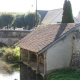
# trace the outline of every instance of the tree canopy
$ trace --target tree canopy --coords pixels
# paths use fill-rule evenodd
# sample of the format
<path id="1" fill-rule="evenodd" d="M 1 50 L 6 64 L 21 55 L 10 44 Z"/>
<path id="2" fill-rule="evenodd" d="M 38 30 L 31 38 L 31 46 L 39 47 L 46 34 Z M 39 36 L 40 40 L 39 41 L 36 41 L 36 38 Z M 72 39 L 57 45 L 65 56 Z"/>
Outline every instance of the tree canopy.
<path id="1" fill-rule="evenodd" d="M 16 19 L 15 19 L 13 24 L 12 25 L 15 29 L 15 27 L 22 28 L 24 26 L 25 26 L 24 18 L 24 14 L 18 14 L 17 16 L 16 14 Z"/>
<path id="2" fill-rule="evenodd" d="M 33 13 L 29 12 L 30 13 L 21 13 L 23 14 L 19 13 L 15 13 L 17 14 L 11 13 L 0 13 L 0 28 L 3 28 L 5 26 L 9 27 L 12 26 L 15 30 L 16 27 L 21 28 L 23 27 L 29 30 L 33 28 L 34 26 L 35 28 L 36 23 L 39 24 L 40 20 L 40 16 L 41 15 L 37 14 L 37 22 L 36 20 L 35 16 L 36 18 L 36 14 L 34 11 Z"/>
<path id="3" fill-rule="evenodd" d="M 73 17 L 71 4 L 69 0 L 66 0 L 64 1 L 63 10 L 62 23 L 74 23 L 74 21 Z"/>
<path id="4" fill-rule="evenodd" d="M 5 26 L 9 27 L 13 22 L 14 20 L 14 16 L 11 14 L 7 13 L 3 13 L 1 14 L 0 15 L 0 27 L 4 27 Z"/>
<path id="5" fill-rule="evenodd" d="M 38 17 L 37 22 L 35 18 L 36 14 L 35 12 L 32 13 L 30 12 L 26 14 L 21 14 L 17 15 L 15 20 L 13 24 L 11 25 L 14 27 L 18 27 L 19 28 L 23 27 L 29 30 L 33 28 L 34 26 L 35 28 L 36 23 L 39 24 L 40 20 L 40 15 L 38 13 L 37 16 Z"/>
<path id="6" fill-rule="evenodd" d="M 36 13 L 27 13 L 29 14 L 25 15 L 24 19 L 26 24 L 26 26 L 30 26 L 27 28 L 30 29 L 36 26 L 36 24 L 39 24 L 40 20 L 40 16 L 41 15 L 37 14 L 37 22 L 36 19 Z"/>

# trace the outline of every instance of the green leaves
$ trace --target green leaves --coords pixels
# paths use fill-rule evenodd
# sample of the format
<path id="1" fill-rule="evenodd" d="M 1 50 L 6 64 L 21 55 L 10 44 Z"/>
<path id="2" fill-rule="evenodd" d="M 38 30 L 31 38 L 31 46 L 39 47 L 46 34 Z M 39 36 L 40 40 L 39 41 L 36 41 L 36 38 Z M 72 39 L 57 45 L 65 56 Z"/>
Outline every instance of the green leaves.
<path id="1" fill-rule="evenodd" d="M 69 0 L 67 0 L 69 1 L 65 0 L 63 7 L 63 14 L 62 19 L 62 23 L 74 23 L 74 21 L 72 11 L 71 4 Z"/>
<path id="2" fill-rule="evenodd" d="M 20 48 L 18 47 L 13 48 L 7 47 L 2 47 L 0 51 L 2 51 L 2 56 L 3 60 L 10 63 L 14 63 L 19 62 L 20 58 Z"/>
<path id="3" fill-rule="evenodd" d="M 18 13 L 15 14 L 11 13 L 0 13 L 0 28 L 2 28 L 6 26 L 7 26 L 7 28 L 13 27 L 15 30 L 15 27 L 21 28 L 24 27 L 24 28 L 29 30 L 33 28 L 33 26 L 34 28 L 36 24 L 39 24 L 40 20 L 40 16 L 37 12 L 37 22 L 36 20 L 35 16 L 36 18 L 36 14 L 34 11 L 33 13 L 29 12 L 30 13 L 22 13 L 24 14 Z"/>
<path id="4" fill-rule="evenodd" d="M 5 26 L 9 27 L 13 22 L 14 20 L 14 16 L 12 14 L 6 13 L 2 13 L 0 16 L 0 26 L 1 28 Z"/>
<path id="5" fill-rule="evenodd" d="M 35 12 L 32 13 L 30 12 L 26 14 L 21 14 L 17 15 L 15 20 L 12 26 L 18 27 L 19 28 L 24 27 L 24 28 L 29 30 L 33 28 L 34 27 L 36 27 L 34 26 L 40 22 L 40 16 L 41 15 L 37 14 L 37 22 L 35 18 L 36 14 Z"/>

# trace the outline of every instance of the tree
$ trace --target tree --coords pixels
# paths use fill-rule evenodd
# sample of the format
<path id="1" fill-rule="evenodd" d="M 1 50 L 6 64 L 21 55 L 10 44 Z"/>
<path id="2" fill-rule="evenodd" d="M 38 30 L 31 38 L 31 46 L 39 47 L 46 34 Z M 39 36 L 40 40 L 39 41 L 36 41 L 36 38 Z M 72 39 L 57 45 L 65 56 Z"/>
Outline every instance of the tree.
<path id="1" fill-rule="evenodd" d="M 13 24 L 12 25 L 14 28 L 15 30 L 15 27 L 21 28 L 25 26 L 24 15 L 25 14 L 18 14 L 16 17 L 16 18 Z"/>
<path id="2" fill-rule="evenodd" d="M 63 14 L 62 19 L 62 23 L 74 23 L 74 21 L 72 11 L 71 4 L 69 0 L 67 0 L 69 1 L 65 0 L 63 7 Z"/>
<path id="3" fill-rule="evenodd" d="M 7 28 L 12 24 L 14 20 L 14 16 L 12 14 L 8 13 L 2 13 L 0 16 L 0 26 L 2 27 L 7 26 Z"/>
<path id="4" fill-rule="evenodd" d="M 40 16 L 37 12 L 37 22 L 36 19 L 36 13 L 35 12 L 31 13 L 30 12 L 26 14 L 19 14 L 17 15 L 15 20 L 13 24 L 12 25 L 14 28 L 17 27 L 19 28 L 24 27 L 24 28 L 29 30 L 33 28 L 34 26 L 35 28 L 36 23 L 39 24 L 40 20 Z"/>
<path id="5" fill-rule="evenodd" d="M 28 25 L 28 29 L 31 29 L 35 24 L 35 19 L 33 18 L 35 18 L 33 13 L 28 13 L 27 16 L 26 14 L 24 19 L 26 24 L 26 28 Z"/>
<path id="6" fill-rule="evenodd" d="M 34 26 L 35 28 L 36 23 L 39 24 L 40 20 L 40 16 L 41 15 L 37 14 L 37 22 L 36 19 L 36 13 L 35 12 L 33 13 L 27 13 L 29 14 L 25 15 L 24 19 L 26 24 L 26 27 L 27 25 L 29 30 L 33 28 Z"/>

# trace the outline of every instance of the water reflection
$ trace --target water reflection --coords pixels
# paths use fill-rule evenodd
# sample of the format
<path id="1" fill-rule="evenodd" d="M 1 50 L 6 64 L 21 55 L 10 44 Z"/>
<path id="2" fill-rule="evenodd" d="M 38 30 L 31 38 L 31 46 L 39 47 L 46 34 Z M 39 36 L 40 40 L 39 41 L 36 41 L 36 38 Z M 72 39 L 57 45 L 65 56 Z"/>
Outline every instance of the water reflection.
<path id="1" fill-rule="evenodd" d="M 8 64 L 0 59 L 0 74 L 12 74 L 13 72 L 12 67 L 11 69 L 11 64 Z"/>
<path id="2" fill-rule="evenodd" d="M 14 64 L 9 64 L 5 62 L 1 59 L 0 60 L 0 80 L 16 80 L 14 79 L 20 80 L 20 71 L 15 70 L 17 71 L 14 70 L 16 69 L 12 67 L 13 65 Z"/>
<path id="3" fill-rule="evenodd" d="M 15 71 L 19 71 L 20 69 L 20 64 L 17 63 L 17 64 L 12 65 L 11 68 Z"/>
<path id="4" fill-rule="evenodd" d="M 20 76 L 19 72 L 14 72 L 14 73 L 10 75 L 11 74 L 3 75 L 5 74 L 0 74 L 0 80 L 16 80 L 14 79 L 20 80 L 20 79 L 19 75 Z"/>
<path id="5" fill-rule="evenodd" d="M 43 80 L 43 77 L 40 75 L 36 75 L 35 71 L 34 71 L 30 68 L 29 68 L 24 64 L 20 63 L 22 64 L 16 64 L 14 65 L 5 63 L 4 61 L 0 60 L 0 80 Z M 20 70 L 19 71 L 19 69 L 20 69 Z"/>
<path id="6" fill-rule="evenodd" d="M 27 68 L 27 66 L 23 64 L 20 64 L 20 80 L 43 80 L 43 77 L 40 75 L 36 75 L 34 71 L 30 68 Z"/>

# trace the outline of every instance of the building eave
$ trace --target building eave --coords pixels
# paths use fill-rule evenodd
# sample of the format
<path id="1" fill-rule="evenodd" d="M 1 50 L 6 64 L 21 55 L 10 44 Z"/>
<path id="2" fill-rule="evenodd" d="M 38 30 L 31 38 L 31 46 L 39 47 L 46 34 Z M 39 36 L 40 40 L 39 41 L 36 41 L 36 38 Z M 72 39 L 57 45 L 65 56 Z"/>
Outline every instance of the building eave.
<path id="1" fill-rule="evenodd" d="M 60 37 L 56 40 L 51 43 L 47 46 L 38 52 L 38 54 L 41 54 L 42 53 L 51 47 L 63 38 L 65 37 L 72 32 L 76 30 L 74 29 L 78 29 L 76 28 L 80 27 L 80 23 L 78 24 L 76 24 L 75 27 L 70 30 Z"/>

